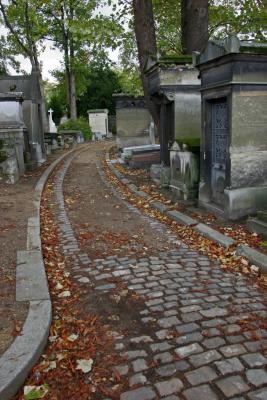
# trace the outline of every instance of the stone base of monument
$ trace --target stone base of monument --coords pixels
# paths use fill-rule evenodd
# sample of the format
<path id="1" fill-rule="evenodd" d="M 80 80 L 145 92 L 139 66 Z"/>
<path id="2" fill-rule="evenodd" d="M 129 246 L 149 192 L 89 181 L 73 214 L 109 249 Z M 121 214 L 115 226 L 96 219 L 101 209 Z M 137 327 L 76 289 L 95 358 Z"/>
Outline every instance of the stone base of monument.
<path id="1" fill-rule="evenodd" d="M 13 129 L 9 127 L 8 129 L 0 129 L 0 139 L 3 144 L 3 148 L 6 155 L 6 160 L 1 163 L 0 168 L 5 178 L 7 183 L 13 184 L 17 182 L 20 176 L 25 173 L 24 154 L 24 133 L 22 128 Z"/>
<path id="2" fill-rule="evenodd" d="M 158 151 L 150 151 L 152 152 L 148 152 L 140 154 L 134 154 L 130 160 L 129 163 L 130 168 L 135 168 L 150 169 L 151 165 L 153 164 L 160 163 L 160 152 Z"/>
<path id="3" fill-rule="evenodd" d="M 182 150 L 179 145 L 175 142 L 172 147 L 170 153 L 171 173 L 170 184 L 170 188 L 172 192 L 174 192 L 178 199 L 185 200 L 195 200 L 198 196 L 199 174 L 199 154 L 186 150 Z"/>
<path id="4" fill-rule="evenodd" d="M 40 144 L 35 142 L 33 143 L 31 143 L 31 150 L 33 163 L 34 161 L 37 166 L 38 166 L 42 165 L 46 160 L 45 156 L 44 155 Z"/>
<path id="5" fill-rule="evenodd" d="M 150 152 L 160 151 L 160 145 L 156 144 L 146 144 L 148 145 L 133 146 L 127 147 L 123 147 L 121 153 L 121 159 L 124 161 L 126 161 L 132 158 L 134 156 L 132 155 L 145 154 L 143 153 L 147 154 Z"/>
<path id="6" fill-rule="evenodd" d="M 169 187 L 170 183 L 171 172 L 170 171 L 170 167 L 166 166 L 165 166 L 162 164 L 152 164 L 150 168 L 150 176 L 154 183 L 160 186 L 165 187 Z"/>
<path id="7" fill-rule="evenodd" d="M 9 157 L 5 161 L 0 164 L 0 169 L 4 178 L 5 182 L 10 184 L 14 184 L 19 180 L 20 174 L 20 173 L 16 156 L 15 155 L 15 154 Z"/>
<path id="8" fill-rule="evenodd" d="M 237 220 L 244 217 L 248 215 L 256 215 L 258 210 L 265 210 L 267 207 L 267 186 L 259 187 L 251 187 L 236 189 L 224 189 L 223 194 L 223 199 L 222 204 L 217 204 L 211 201 L 211 196 L 209 187 L 205 183 L 201 182 L 199 189 L 199 204 L 209 210 L 218 214 L 226 219 L 233 220 Z"/>

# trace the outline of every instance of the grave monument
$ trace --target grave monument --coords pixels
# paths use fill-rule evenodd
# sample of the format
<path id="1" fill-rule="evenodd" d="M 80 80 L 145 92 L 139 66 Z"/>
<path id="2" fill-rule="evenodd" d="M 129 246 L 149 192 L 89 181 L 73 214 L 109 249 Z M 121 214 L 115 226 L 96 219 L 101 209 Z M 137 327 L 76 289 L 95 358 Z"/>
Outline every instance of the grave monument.
<path id="1" fill-rule="evenodd" d="M 230 36 L 223 42 L 209 42 L 204 52 L 196 57 L 196 65 L 200 72 L 201 82 L 202 110 L 201 178 L 199 193 L 199 201 L 201 205 L 220 214 L 229 219 L 233 220 L 267 209 L 267 69 L 267 45 L 244 41 L 240 41 L 236 36 Z"/>
<path id="2" fill-rule="evenodd" d="M 160 122 L 159 133 L 161 148 L 161 169 L 155 168 L 159 171 L 160 177 L 159 181 L 165 186 L 169 186 L 176 194 L 178 198 L 187 199 L 196 198 L 198 191 L 199 161 L 199 153 L 201 129 L 201 99 L 199 91 L 200 87 L 200 81 L 198 78 L 198 71 L 192 66 L 192 57 L 188 56 L 168 56 L 157 58 L 149 58 L 146 71 L 149 81 L 149 93 L 153 102 L 160 108 Z M 152 177 L 154 172 L 153 167 L 151 171 Z"/>
<path id="3" fill-rule="evenodd" d="M 123 148 L 136 146 L 149 145 L 151 144 L 150 133 L 151 118 L 150 114 L 145 103 L 144 97 L 134 97 L 122 94 L 114 94 L 116 102 L 116 126 L 117 130 L 116 139 L 118 148 Z"/>
<path id="4" fill-rule="evenodd" d="M 3 146 L 3 151 L 5 155 L 5 160 L 0 165 L 0 170 L 6 178 L 7 183 L 16 183 L 21 175 L 25 172 L 24 155 L 24 151 L 27 149 L 28 143 L 27 131 L 23 120 L 22 107 L 23 98 L 21 92 L 11 92 L 9 93 L 0 93 L 0 140 Z"/>

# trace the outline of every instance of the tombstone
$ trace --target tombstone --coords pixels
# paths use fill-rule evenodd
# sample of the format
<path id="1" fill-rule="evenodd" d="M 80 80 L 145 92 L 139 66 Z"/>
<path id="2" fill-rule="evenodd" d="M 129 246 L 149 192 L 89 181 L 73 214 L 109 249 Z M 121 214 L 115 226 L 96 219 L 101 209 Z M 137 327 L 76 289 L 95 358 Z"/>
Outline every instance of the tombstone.
<path id="1" fill-rule="evenodd" d="M 23 100 L 22 93 L 16 92 L 10 93 L 0 93 L 0 139 L 3 144 L 4 153 L 6 154 L 6 160 L 1 163 L 1 170 L 7 178 L 7 183 L 16 183 L 21 175 L 25 172 L 24 156 L 24 152 L 27 147 L 27 134 L 23 119 L 22 110 L 22 104 Z"/>
<path id="2" fill-rule="evenodd" d="M 113 96 L 116 102 L 116 130 L 117 128 L 116 140 L 118 148 L 147 145 L 151 144 L 149 128 L 151 123 L 151 117 L 149 112 L 145 103 L 144 97 L 135 97 L 129 96 L 122 94 L 114 94 Z"/>
<path id="3" fill-rule="evenodd" d="M 199 160 L 198 147 L 196 153 L 188 149 L 186 145 L 181 146 L 175 141 L 170 151 L 171 169 L 170 187 L 175 194 L 176 194 L 178 198 L 185 200 L 192 200 L 196 199 L 198 195 L 199 175 Z"/>
<path id="4" fill-rule="evenodd" d="M 57 128 L 54 122 L 52 117 L 53 111 L 51 108 L 48 110 L 49 118 L 49 132 L 52 133 L 57 133 Z"/>
<path id="5" fill-rule="evenodd" d="M 149 82 L 149 93 L 153 102 L 160 109 L 160 120 L 159 133 L 161 148 L 161 160 L 162 166 L 160 172 L 161 178 L 155 177 L 155 180 L 160 180 L 164 186 L 170 186 L 174 190 L 178 197 L 187 198 L 191 189 L 184 186 L 187 179 L 183 174 L 186 170 L 180 170 L 180 184 L 178 180 L 177 168 L 182 165 L 187 155 L 182 153 L 186 147 L 187 152 L 191 151 L 191 141 L 200 143 L 201 127 L 201 99 L 199 91 L 200 87 L 200 82 L 198 78 L 198 71 L 192 66 L 192 57 L 188 56 L 171 56 L 157 59 L 148 59 L 146 74 Z M 172 146 L 177 141 L 179 144 L 179 153 L 175 146 L 172 150 L 176 152 L 175 157 L 171 158 L 170 153 Z M 193 163 L 192 167 L 194 171 L 196 167 L 196 158 L 193 154 L 186 160 Z M 193 197 L 197 196 L 196 190 Z M 172 162 L 177 163 L 172 166 Z M 155 176 L 155 171 L 151 171 Z M 175 179 L 171 178 L 175 175 Z M 181 190 L 183 187 L 185 191 Z"/>
<path id="6" fill-rule="evenodd" d="M 60 125 L 65 123 L 69 120 L 68 117 L 67 110 L 65 110 L 65 112 L 63 116 L 61 117 L 60 121 Z"/>
<path id="7" fill-rule="evenodd" d="M 46 127 L 43 121 L 42 112 L 42 96 L 40 92 L 37 73 L 34 69 L 31 75 L 19 76 L 0 76 L 0 93 L 17 92 L 21 92 L 23 96 L 22 110 L 23 120 L 27 129 L 28 133 L 29 148 L 32 160 L 38 165 L 42 164 L 46 158 L 45 151 L 44 132 Z"/>
<path id="8" fill-rule="evenodd" d="M 88 116 L 89 124 L 91 128 L 93 135 L 93 140 L 102 140 L 107 137 L 112 137 L 112 133 L 109 133 L 108 124 L 108 110 L 106 109 L 101 109 L 97 110 L 89 110 L 88 112 Z"/>
<path id="9" fill-rule="evenodd" d="M 224 42 L 215 42 L 209 43 L 203 53 L 197 57 L 197 67 L 200 71 L 202 103 L 202 138 L 201 161 L 201 178 L 199 196 L 199 201 L 203 206 L 220 214 L 229 219 L 234 220 L 267 208 L 267 65 L 267 46 L 262 44 L 257 45 L 251 42 L 239 41 L 237 37 L 231 36 Z"/>

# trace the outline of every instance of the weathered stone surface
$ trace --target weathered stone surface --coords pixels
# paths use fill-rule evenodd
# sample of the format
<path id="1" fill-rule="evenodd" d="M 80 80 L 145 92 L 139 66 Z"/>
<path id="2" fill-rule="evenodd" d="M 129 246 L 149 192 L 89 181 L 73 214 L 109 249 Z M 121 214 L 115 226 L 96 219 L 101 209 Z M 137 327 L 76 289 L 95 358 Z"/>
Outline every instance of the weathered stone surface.
<path id="1" fill-rule="evenodd" d="M 224 316 L 228 314 L 228 311 L 225 309 L 217 307 L 215 307 L 205 310 L 201 310 L 200 313 L 205 317 L 209 318 L 213 318 L 221 316 Z"/>
<path id="2" fill-rule="evenodd" d="M 265 273 L 267 273 L 267 256 L 264 254 L 248 246 L 241 244 L 239 244 L 236 251 L 237 255 L 244 256 L 253 264 L 259 266 L 261 270 Z"/>
<path id="3" fill-rule="evenodd" d="M 207 225 L 200 223 L 193 228 L 194 229 L 205 236 L 206 237 L 216 242 L 222 246 L 226 248 L 227 248 L 231 246 L 235 243 L 234 240 L 209 227 Z"/>
<path id="4" fill-rule="evenodd" d="M 256 386 L 260 386 L 264 384 L 267 384 L 267 374 L 265 370 L 261 369 L 252 369 L 245 372 L 248 380 L 252 385 Z"/>
<path id="5" fill-rule="evenodd" d="M 190 384 L 194 386 L 203 383 L 209 382 L 217 378 L 217 374 L 216 373 L 211 367 L 206 366 L 197 369 L 193 371 L 189 372 L 185 374 L 186 378 L 190 383 Z"/>
<path id="6" fill-rule="evenodd" d="M 183 385 L 182 381 L 176 378 L 174 378 L 167 381 L 164 381 L 156 383 L 155 385 L 160 395 L 166 397 L 164 396 L 170 395 L 175 393 L 179 393 L 183 387 Z"/>
<path id="7" fill-rule="evenodd" d="M 140 388 L 129 391 L 126 392 L 121 395 L 120 400 L 152 400 L 156 398 L 156 395 L 152 388 L 148 387 L 143 387 L 141 388 Z"/>
<path id="8" fill-rule="evenodd" d="M 190 357 L 190 362 L 196 367 L 197 367 L 208 364 L 214 361 L 221 359 L 223 357 L 215 350 L 211 350 L 206 352 L 205 352 L 198 355 L 194 355 Z"/>
<path id="9" fill-rule="evenodd" d="M 243 379 L 239 376 L 230 376 L 232 377 L 225 378 L 216 382 L 216 384 L 226 397 L 229 398 L 235 395 L 241 394 L 248 391 L 249 387 Z"/>
<path id="10" fill-rule="evenodd" d="M 228 359 L 221 361 L 215 362 L 216 367 L 217 367 L 222 375 L 225 375 L 229 373 L 240 372 L 244 370 L 244 366 L 242 364 L 239 360 L 239 359 L 235 357 L 235 358 Z"/>
<path id="11" fill-rule="evenodd" d="M 145 359 L 137 359 L 132 362 L 134 372 L 138 372 L 143 371 L 147 369 L 148 369 L 148 367 Z"/>
<path id="12" fill-rule="evenodd" d="M 226 358 L 227 357 L 231 357 L 242 354 L 246 353 L 246 350 L 243 345 L 239 344 L 235 344 L 233 345 L 225 346 L 220 348 L 220 350 Z"/>
<path id="13" fill-rule="evenodd" d="M 41 251 L 36 250 L 34 251 L 19 251 L 17 254 L 16 286 L 16 301 L 50 300 L 50 297 L 47 282 Z"/>
<path id="14" fill-rule="evenodd" d="M 187 400 L 219 400 L 219 399 L 214 391 L 207 385 L 203 385 L 194 388 L 185 390 L 183 393 L 183 394 L 186 399 Z"/>
<path id="15" fill-rule="evenodd" d="M 267 388 L 264 388 L 260 389 L 254 392 L 252 392 L 248 394 L 248 398 L 251 400 L 266 400 L 267 396 Z"/>
<path id="16" fill-rule="evenodd" d="M 263 366 L 267 364 L 267 360 L 264 356 L 259 353 L 254 353 L 250 354 L 247 354 L 240 357 L 246 362 L 246 364 L 250 367 L 256 367 Z"/>
<path id="17" fill-rule="evenodd" d="M 192 354 L 199 353 L 203 351 L 203 349 L 198 343 L 194 343 L 187 346 L 180 347 L 174 350 L 179 357 L 184 358 Z"/>
<path id="18" fill-rule="evenodd" d="M 198 221 L 188 216 L 187 215 L 177 211 L 167 211 L 166 214 L 167 215 L 172 219 L 181 224 L 189 226 L 197 225 L 198 223 Z"/>

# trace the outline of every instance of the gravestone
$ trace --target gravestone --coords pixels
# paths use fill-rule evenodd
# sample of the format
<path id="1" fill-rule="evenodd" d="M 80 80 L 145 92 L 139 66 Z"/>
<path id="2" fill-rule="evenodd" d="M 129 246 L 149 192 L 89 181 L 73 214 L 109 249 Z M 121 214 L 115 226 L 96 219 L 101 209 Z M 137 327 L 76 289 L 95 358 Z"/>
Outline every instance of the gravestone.
<path id="1" fill-rule="evenodd" d="M 23 100 L 22 93 L 16 92 L 10 93 L 0 93 L 0 140 L 3 145 L 3 149 L 7 159 L 0 164 L 0 169 L 7 179 L 7 183 L 16 183 L 21 175 L 25 172 L 24 155 L 24 151 L 27 147 L 27 134 L 23 119 L 22 110 L 22 104 Z"/>
<path id="2" fill-rule="evenodd" d="M 186 188 L 187 174 L 188 168 L 182 169 L 177 173 L 179 168 L 183 165 L 186 159 L 188 164 L 192 161 L 193 165 L 189 167 L 195 171 L 197 167 L 197 156 L 187 154 L 191 152 L 192 142 L 200 144 L 201 124 L 201 99 L 199 91 L 200 86 L 200 82 L 198 78 L 198 71 L 192 66 L 192 57 L 188 56 L 171 56 L 148 60 L 146 73 L 149 80 L 149 93 L 153 102 L 160 108 L 160 122 L 159 133 L 161 148 L 161 161 L 162 165 L 160 173 L 161 177 L 160 181 L 165 186 L 169 186 L 176 193 L 179 198 L 187 199 L 190 192 L 193 197 L 197 197 L 197 190 L 193 191 L 191 187 Z M 179 146 L 172 147 L 175 142 L 179 143 Z M 185 148 L 187 153 L 183 154 Z"/>
<path id="3" fill-rule="evenodd" d="M 267 208 L 267 65 L 267 45 L 243 41 L 234 36 L 229 36 L 225 42 L 209 42 L 203 53 L 197 57 L 196 62 L 201 76 L 202 119 L 201 180 L 200 185 L 199 202 L 207 208 L 219 213 L 230 219 L 234 220 Z"/>
<path id="4" fill-rule="evenodd" d="M 93 133 L 93 140 L 102 140 L 107 137 L 111 137 L 113 135 L 109 133 L 108 124 L 108 110 L 106 109 L 101 109 L 97 110 L 89 110 L 88 113 L 89 124 Z"/>
<path id="5" fill-rule="evenodd" d="M 52 117 L 53 111 L 51 108 L 48 110 L 49 118 L 49 131 L 51 138 L 51 150 L 55 150 L 58 148 L 57 133 L 57 128 L 54 122 Z M 47 148 L 47 149 L 49 153 L 49 148 Z"/>
<path id="6" fill-rule="evenodd" d="M 117 128 L 116 139 L 118 148 L 123 148 L 127 147 L 147 145 L 151 144 L 150 133 L 149 131 L 151 122 L 151 117 L 146 105 L 145 101 L 143 97 L 135 97 L 129 96 L 122 94 L 114 94 L 116 102 L 116 130 Z"/>

